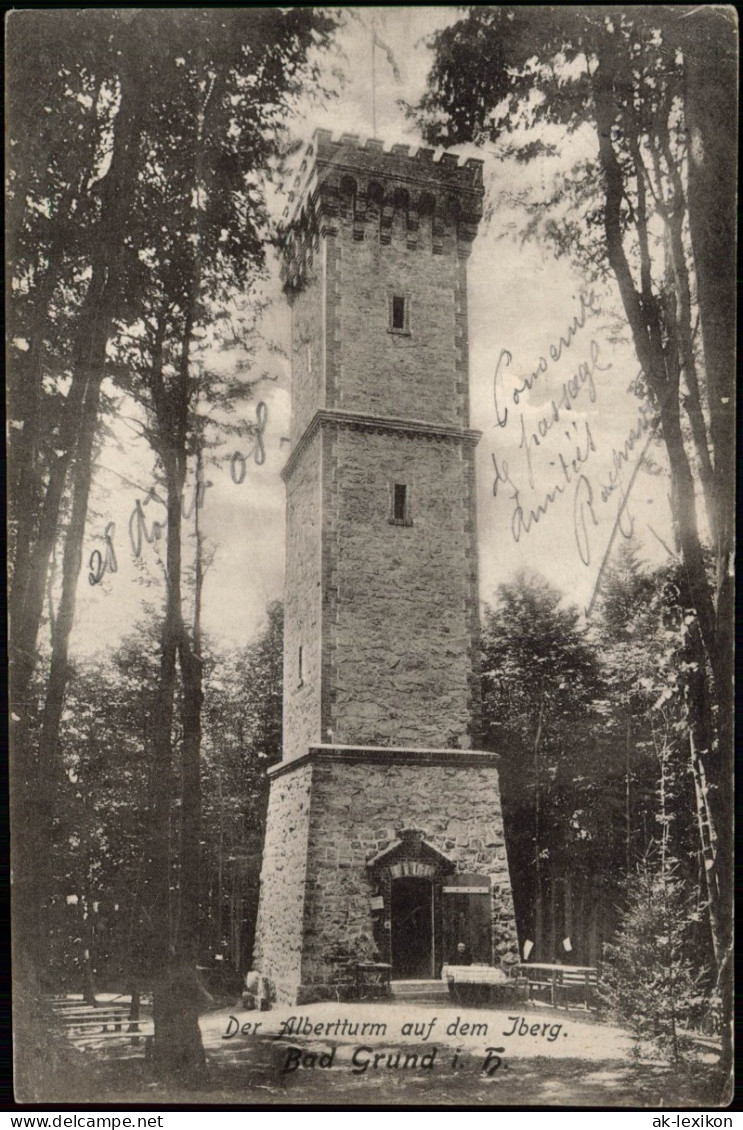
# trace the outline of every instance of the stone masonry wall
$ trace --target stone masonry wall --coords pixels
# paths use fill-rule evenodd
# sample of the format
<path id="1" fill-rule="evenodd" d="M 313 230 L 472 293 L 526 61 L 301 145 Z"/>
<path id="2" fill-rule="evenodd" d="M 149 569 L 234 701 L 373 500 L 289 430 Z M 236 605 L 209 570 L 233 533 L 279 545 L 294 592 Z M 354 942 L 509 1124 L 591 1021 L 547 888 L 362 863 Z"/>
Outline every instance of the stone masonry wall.
<path id="1" fill-rule="evenodd" d="M 337 393 L 333 406 L 346 410 L 466 426 L 466 397 L 457 370 L 457 328 L 455 320 L 459 272 L 456 239 L 451 236 L 444 242 L 442 253 L 433 255 L 431 218 L 421 218 L 417 246 L 412 250 L 407 242 L 404 212 L 398 209 L 394 215 L 390 244 L 381 244 L 378 231 L 368 224 L 362 240 L 354 239 L 352 218 L 340 216 L 338 242 L 337 279 L 327 300 L 336 302 L 339 329 Z M 390 330 L 390 296 L 404 296 L 409 307 L 409 331 L 402 332 Z"/>
<path id="2" fill-rule="evenodd" d="M 310 784 L 312 769 L 308 763 L 272 781 L 269 802 L 254 952 L 254 966 L 268 978 L 277 990 L 277 1003 L 294 1003 L 299 992 L 303 931 L 307 850 L 310 821 Z"/>
<path id="3" fill-rule="evenodd" d="M 315 764 L 313 768 L 311 821 L 309 830 L 300 1003 L 315 999 L 332 999 L 347 988 L 349 963 L 360 960 L 389 960 L 389 932 L 383 927 L 390 908 L 381 913 L 370 910 L 369 900 L 374 892 L 366 866 L 368 860 L 397 841 L 400 828 L 421 828 L 427 841 L 455 862 L 457 872 L 475 872 L 491 879 L 492 895 L 493 961 L 506 956 L 519 959 L 496 769 L 432 765 L 364 763 Z"/>
<path id="4" fill-rule="evenodd" d="M 303 287 L 292 299 L 292 408 L 291 431 L 292 446 L 295 446 L 318 408 L 323 406 L 325 394 L 323 313 L 325 280 L 324 261 L 326 250 L 326 240 L 316 241 L 316 248 L 313 252 L 311 269 Z"/>
<path id="5" fill-rule="evenodd" d="M 439 220 L 435 239 L 431 216 L 420 217 L 412 244 L 404 208 L 395 208 L 386 242 L 382 242 L 378 225 L 368 223 L 360 230 L 347 206 L 332 226 L 312 239 L 302 286 L 292 292 L 292 442 L 295 447 L 317 409 L 325 407 L 453 425 L 468 425 L 466 265 L 469 244 L 458 241 L 454 221 Z M 390 329 L 390 304 L 392 295 L 404 296 L 407 306 L 407 323 L 404 332 Z"/>
<path id="6" fill-rule="evenodd" d="M 324 642 L 327 679 L 334 692 L 322 725 L 333 730 L 335 742 L 366 745 L 403 745 L 457 748 L 468 734 L 470 748 L 476 746 L 479 692 L 476 674 L 477 566 L 470 450 L 461 440 L 340 427 L 333 439 L 333 460 L 338 470 L 333 492 L 325 491 L 324 553 L 334 556 L 334 587 L 324 588 L 326 632 Z M 394 483 L 407 485 L 410 525 L 391 524 Z"/>
<path id="7" fill-rule="evenodd" d="M 397 842 L 397 831 L 415 828 L 460 871 L 489 876 L 492 889 L 493 958 L 518 954 L 496 769 L 489 759 L 442 751 L 478 744 L 480 701 L 477 665 L 478 599 L 473 440 L 468 428 L 467 256 L 482 212 L 482 163 L 422 149 L 413 156 L 403 144 L 384 154 L 380 143 L 345 136 L 337 143 L 319 130 L 295 185 L 299 193 L 285 243 L 282 275 L 293 310 L 292 456 L 287 467 L 287 547 L 284 684 L 284 762 L 300 758 L 314 745 L 307 759 L 273 771 L 255 948 L 255 965 L 272 981 L 281 1004 L 337 997 L 347 989 L 349 967 L 355 960 L 390 960 L 389 907 L 372 912 L 368 860 Z M 404 296 L 408 320 L 401 331 L 390 326 L 391 298 Z M 408 488 L 405 521 L 393 520 L 394 484 Z M 361 751 L 338 751 L 342 744 L 366 747 Z"/>
<path id="8" fill-rule="evenodd" d="M 287 483 L 287 526 L 284 667 L 283 759 L 296 757 L 305 752 L 309 743 L 320 739 L 321 639 L 321 452 L 322 436 L 318 431 L 311 439 Z M 299 650 L 302 646 L 302 681 L 299 680 Z"/>
<path id="9" fill-rule="evenodd" d="M 478 602 L 473 453 L 469 440 L 372 429 L 374 418 L 420 421 L 449 430 L 468 426 L 468 369 L 466 261 L 474 231 L 458 219 L 460 202 L 450 190 L 477 190 L 478 168 L 458 169 L 456 159 L 431 165 L 427 151 L 413 160 L 399 147 L 385 155 L 349 144 L 338 150 L 339 159 L 366 169 L 378 165 L 385 187 L 340 176 L 335 208 L 304 236 L 301 285 L 287 287 L 293 311 L 292 443 L 296 454 L 288 478 L 285 668 L 285 759 L 300 756 L 311 741 L 349 742 L 473 747 L 479 742 Z M 412 524 L 401 526 L 390 523 L 394 483 L 406 484 Z M 321 409 L 364 414 L 367 426 L 354 428 L 327 419 L 313 433 L 312 418 Z M 390 301 L 397 293 L 404 295 L 409 312 L 404 333 L 390 330 Z M 410 175 L 427 185 L 422 194 L 411 191 Z M 298 680 L 298 649 L 302 647 L 303 681 Z M 396 189 L 385 177 L 403 178 Z M 322 594 L 322 614 L 318 609 L 318 578 Z M 331 143 L 319 138 L 323 154 Z"/>

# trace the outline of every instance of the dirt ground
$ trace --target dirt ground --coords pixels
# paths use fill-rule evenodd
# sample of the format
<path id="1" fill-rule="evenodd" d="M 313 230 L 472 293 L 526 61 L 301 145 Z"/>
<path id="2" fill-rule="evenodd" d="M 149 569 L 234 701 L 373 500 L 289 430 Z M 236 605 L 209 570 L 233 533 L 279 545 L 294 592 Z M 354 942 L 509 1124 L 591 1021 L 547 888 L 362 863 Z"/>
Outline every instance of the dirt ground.
<path id="1" fill-rule="evenodd" d="M 261 1013 L 224 1009 L 203 1015 L 201 1025 L 208 1063 L 205 1078 L 177 1090 L 154 1081 L 142 1056 L 106 1058 L 76 1051 L 45 1088 L 46 1102 L 111 1104 L 235 1106 L 328 1106 L 585 1107 L 701 1108 L 715 1106 L 714 1055 L 706 1055 L 676 1072 L 659 1062 L 638 1062 L 633 1054 L 633 1041 L 625 1031 L 574 1008 L 568 1012 L 531 1004 L 520 1009 L 464 1008 L 445 1002 L 428 1005 L 376 1002 L 357 1004 L 325 1003 Z"/>

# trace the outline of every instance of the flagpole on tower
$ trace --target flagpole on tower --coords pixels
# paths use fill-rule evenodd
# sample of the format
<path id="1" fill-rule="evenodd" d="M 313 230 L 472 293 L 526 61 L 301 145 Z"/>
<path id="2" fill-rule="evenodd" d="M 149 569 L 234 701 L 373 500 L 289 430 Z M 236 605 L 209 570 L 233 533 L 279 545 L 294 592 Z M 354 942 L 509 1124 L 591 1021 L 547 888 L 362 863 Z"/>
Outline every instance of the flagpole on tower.
<path id="1" fill-rule="evenodd" d="M 374 19 L 372 22 L 372 54 L 371 58 L 372 66 L 372 136 L 376 138 L 376 72 L 375 61 L 376 39 L 376 29 Z"/>
<path id="2" fill-rule="evenodd" d="M 372 18 L 370 25 L 371 36 L 372 100 L 372 135 L 376 138 L 377 128 L 376 95 L 376 53 L 377 47 L 386 58 L 395 80 L 398 84 L 402 81 L 400 71 L 388 42 L 379 35 L 379 26 L 376 14 Z"/>

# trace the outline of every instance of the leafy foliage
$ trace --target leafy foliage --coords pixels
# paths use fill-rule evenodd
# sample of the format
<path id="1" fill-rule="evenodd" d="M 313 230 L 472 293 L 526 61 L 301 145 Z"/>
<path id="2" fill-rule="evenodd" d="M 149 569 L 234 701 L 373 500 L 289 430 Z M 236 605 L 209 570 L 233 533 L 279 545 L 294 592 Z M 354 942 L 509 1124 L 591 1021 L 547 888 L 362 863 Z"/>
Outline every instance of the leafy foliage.
<path id="1" fill-rule="evenodd" d="M 688 632 L 689 608 L 684 603 L 676 565 L 649 572 L 640 566 L 634 545 L 621 545 L 605 575 L 597 623 L 583 628 L 576 610 L 564 606 L 560 593 L 539 576 L 522 574 L 499 590 L 498 606 L 487 611 L 483 631 L 482 681 L 486 741 L 502 755 L 501 782 L 505 825 L 519 932 L 544 948 L 554 884 L 569 883 L 576 906 L 575 928 L 582 934 L 591 901 L 595 908 L 599 936 L 609 939 L 624 898 L 622 883 L 635 873 L 662 825 L 664 846 L 677 861 L 678 875 L 694 893 L 697 908 L 704 912 L 708 901 L 695 791 L 688 702 L 688 678 L 696 668 Z M 694 952 L 700 967 L 709 961 L 709 932 L 698 926 Z M 553 960 L 555 952 L 538 952 L 537 959 Z"/>
<path id="2" fill-rule="evenodd" d="M 200 612 L 203 554 L 198 528 L 191 632 L 184 617 L 181 504 L 191 458 L 196 462 L 197 497 L 208 430 L 247 430 L 228 416 L 251 394 L 251 381 L 226 380 L 198 365 L 199 347 L 235 293 L 245 295 L 260 277 L 272 233 L 265 198 L 266 180 L 281 164 L 287 118 L 295 95 L 320 79 L 318 50 L 327 44 L 338 17 L 321 9 L 21 12 L 14 17 L 10 50 L 12 102 L 9 139 L 11 376 L 9 410 L 17 470 L 12 482 L 10 527 L 13 554 L 11 698 L 14 725 L 13 792 L 29 837 L 14 843 L 21 881 L 14 887 L 15 921 L 31 978 L 47 965 L 45 917 L 52 888 L 50 838 L 57 796 L 50 785 L 59 768 L 59 737 L 103 383 L 107 376 L 141 405 L 167 507 L 165 609 L 159 643 L 157 701 L 151 721 L 149 795 L 141 912 L 155 984 L 155 1061 L 168 1070 L 189 1071 L 204 1065 L 194 999 L 178 1001 L 178 988 L 192 983 L 174 967 L 195 957 L 200 877 L 200 713 L 203 699 Z M 41 738 L 34 746 L 32 684 L 53 549 L 64 540 L 62 591 L 56 620 Z M 174 851 L 179 871 L 177 900 L 170 882 Z M 200 399 L 219 409 L 211 420 Z M 182 682 L 176 720 L 177 678 Z M 70 521 L 62 525 L 68 497 Z"/>
<path id="3" fill-rule="evenodd" d="M 207 414 L 194 409 L 212 374 L 197 375 L 189 365 L 192 346 L 230 291 L 244 293 L 260 274 L 271 233 L 265 201 L 265 180 L 280 166 L 289 111 L 297 94 L 320 81 L 320 54 L 339 17 L 319 10 L 139 10 L 15 12 L 9 36 L 9 138 L 8 142 L 10 371 L 8 403 L 13 464 L 10 503 L 13 720 L 18 730 L 13 759 L 14 786 L 40 838 L 49 826 L 44 814 L 34 814 L 33 780 L 47 781 L 46 760 L 54 756 L 67 664 L 67 640 L 72 626 L 102 381 L 109 375 L 127 392 L 139 391 L 152 415 L 149 433 L 160 461 L 200 453 Z M 52 552 L 59 540 L 65 540 L 64 612 L 52 665 L 55 683 L 43 758 L 28 744 L 30 695 Z M 234 412 L 238 382 L 231 382 L 228 394 L 212 379 L 213 399 Z M 37 893 L 22 891 L 27 935 L 43 936 L 31 926 Z M 63 525 L 69 499 L 74 522 Z M 153 370 L 161 381 L 153 392 Z"/>
<path id="4" fill-rule="evenodd" d="M 589 277 L 613 278 L 670 466 L 672 513 L 683 567 L 682 604 L 694 611 L 689 629 L 695 656 L 686 681 L 689 738 L 696 750 L 709 818 L 716 830 L 707 853 L 710 921 L 718 968 L 724 984 L 723 1074 L 732 1068 L 732 945 L 733 597 L 735 434 L 734 250 L 728 234 L 735 226 L 735 173 L 731 142 L 736 126 L 736 31 L 732 12 L 719 6 L 608 8 L 561 6 L 533 8 L 468 7 L 454 24 L 433 36 L 435 59 L 424 98 L 413 112 L 431 142 L 508 141 L 503 154 L 530 160 L 561 142 L 565 151 L 550 199 L 531 202 L 525 233 L 549 238 L 557 252 L 569 254 Z M 713 582 L 708 574 L 704 527 L 698 517 L 702 499 L 716 571 Z M 581 130 L 586 143 L 575 146 Z"/>
<path id="5" fill-rule="evenodd" d="M 267 608 L 267 624 L 257 639 L 247 647 L 213 657 L 207 662 L 203 738 L 204 915 L 203 948 L 228 955 L 244 973 L 250 964 L 268 796 L 267 768 L 281 758 L 282 742 L 283 672 L 283 606 L 276 601 Z"/>
<path id="6" fill-rule="evenodd" d="M 603 994 L 617 1016 L 635 1034 L 637 1055 L 648 1046 L 657 1048 L 677 1063 L 692 1045 L 684 1031 L 700 1018 L 705 998 L 704 983 L 706 974 L 693 959 L 695 930 L 700 917 L 700 909 L 673 864 L 662 860 L 657 851 L 648 856 L 626 883 L 626 908 L 614 941 L 605 947 L 602 975 Z"/>
<path id="7" fill-rule="evenodd" d="M 157 701 L 158 651 L 156 628 L 150 623 L 140 625 L 110 657 L 78 663 L 72 673 L 61 731 L 61 763 L 55 783 L 58 797 L 54 834 L 54 884 L 56 894 L 52 910 L 51 980 L 79 987 L 91 972 L 100 986 L 127 988 L 135 976 L 149 977 L 141 899 L 152 788 L 151 747 Z M 206 701 L 203 723 L 203 896 L 200 913 L 200 951 L 203 959 L 216 952 L 229 957 L 245 972 L 250 956 L 268 791 L 266 768 L 281 755 L 282 605 L 269 606 L 266 629 L 248 647 L 225 654 L 207 654 Z M 173 799 L 170 874 L 175 895 L 171 913 L 178 915 L 180 803 Z M 177 765 L 182 734 L 176 724 L 173 731 L 172 798 L 177 798 Z"/>
<path id="8" fill-rule="evenodd" d="M 512 583 L 499 586 L 497 607 L 486 612 L 482 633 L 482 671 L 484 728 L 487 746 L 502 754 L 501 785 L 509 857 L 520 930 L 524 937 L 535 937 L 535 914 L 541 913 L 542 881 L 569 874 L 592 876 L 612 853 L 615 834 L 613 776 L 622 770 L 612 766 L 610 747 L 602 741 L 603 717 L 597 705 L 604 695 L 600 661 L 579 623 L 577 609 L 563 606 L 562 595 L 540 576 L 521 573 Z"/>
<path id="9" fill-rule="evenodd" d="M 111 656 L 76 665 L 71 678 L 60 734 L 60 763 L 57 772 L 57 801 L 53 836 L 54 898 L 51 916 L 56 939 L 51 966 L 61 968 L 72 984 L 88 969 L 124 987 L 142 964 L 140 895 L 146 848 L 145 840 L 151 784 L 150 744 L 156 706 L 157 646 L 154 628 L 141 625 Z"/>

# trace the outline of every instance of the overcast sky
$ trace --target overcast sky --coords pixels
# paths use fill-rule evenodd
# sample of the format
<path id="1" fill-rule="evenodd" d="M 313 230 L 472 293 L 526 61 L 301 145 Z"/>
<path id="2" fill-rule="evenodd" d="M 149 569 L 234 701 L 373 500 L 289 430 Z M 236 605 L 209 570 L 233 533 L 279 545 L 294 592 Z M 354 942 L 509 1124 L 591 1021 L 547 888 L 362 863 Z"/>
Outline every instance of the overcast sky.
<path id="1" fill-rule="evenodd" d="M 583 609 L 588 605 L 618 516 L 621 484 L 627 489 L 645 436 L 635 445 L 617 488 L 607 494 L 617 455 L 642 417 L 641 404 L 628 389 L 639 369 L 632 350 L 611 340 L 606 312 L 617 297 L 600 293 L 542 246 L 521 243 L 518 233 L 524 217 L 503 201 L 511 192 L 527 188 L 546 194 L 560 162 L 542 160 L 526 167 L 497 161 L 489 150 L 463 150 L 483 158 L 489 199 L 496 204 L 491 222 L 482 225 L 469 263 L 471 424 L 483 432 L 478 451 L 478 515 L 481 600 L 492 604 L 498 586 L 522 566 L 542 573 Z M 215 555 L 204 589 L 204 627 L 217 642 L 247 643 L 260 627 L 267 603 L 283 595 L 285 494 L 280 472 L 289 454 L 290 368 L 278 354 L 264 354 L 258 359 L 276 379 L 261 386 L 260 396 L 268 406 L 264 465 L 228 458 L 241 445 L 232 443 L 218 466 L 211 467 L 202 525 Z M 316 126 L 372 137 L 371 72 L 371 22 L 376 17 L 380 36 L 389 43 L 399 69 L 399 82 L 381 51 L 376 51 L 376 136 L 390 144 L 402 141 L 414 148 L 423 142 L 397 105 L 399 99 L 413 101 L 422 93 L 431 56 L 423 38 L 431 31 L 457 18 L 455 8 L 358 9 L 349 20 L 332 63 L 347 76 L 340 99 L 329 109 L 303 103 L 293 129 L 296 137 L 308 140 Z M 140 565 L 133 563 L 126 527 L 137 500 L 145 498 L 151 457 L 126 424 L 118 427 L 122 448 L 106 443 L 100 453 L 85 557 L 103 545 L 103 528 L 113 520 L 118 571 L 94 587 L 82 576 L 74 648 L 87 651 L 110 645 L 141 615 L 141 600 L 156 598 L 141 585 L 142 575 L 160 576 L 155 547 L 144 544 Z M 622 525 L 627 531 L 629 518 L 647 559 L 661 560 L 670 541 L 666 478 L 639 473 L 634 482 Z M 290 314 L 282 298 L 275 264 L 268 290 L 272 303 L 264 324 L 265 337 L 288 349 Z M 570 143 L 575 154 L 592 152 L 593 138 L 588 130 Z M 534 523 L 528 514 L 541 503 L 546 511 Z M 576 318 L 583 323 L 572 336 L 567 333 Z M 569 347 L 560 346 L 560 337 L 571 337 Z"/>

